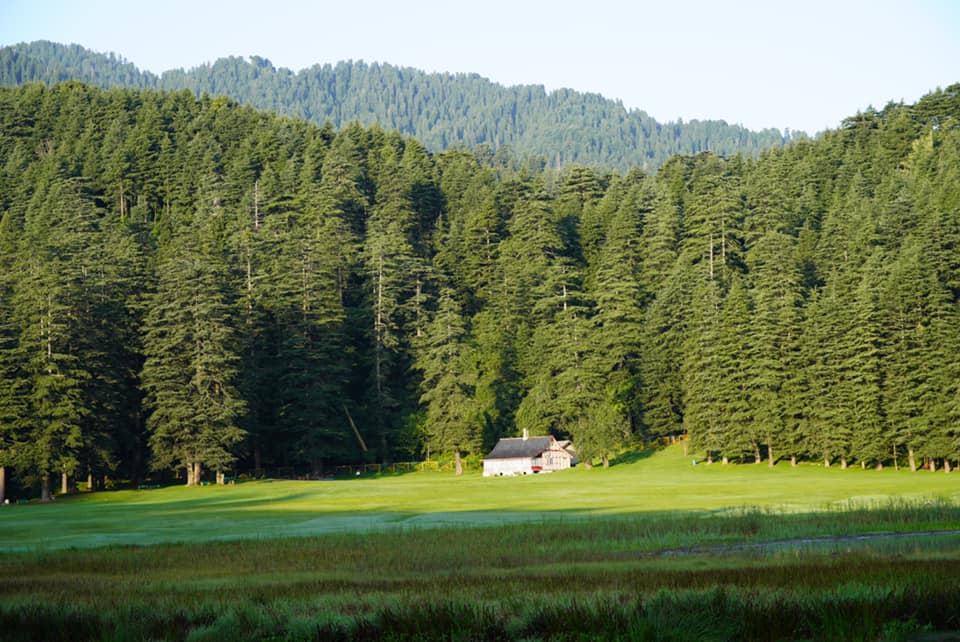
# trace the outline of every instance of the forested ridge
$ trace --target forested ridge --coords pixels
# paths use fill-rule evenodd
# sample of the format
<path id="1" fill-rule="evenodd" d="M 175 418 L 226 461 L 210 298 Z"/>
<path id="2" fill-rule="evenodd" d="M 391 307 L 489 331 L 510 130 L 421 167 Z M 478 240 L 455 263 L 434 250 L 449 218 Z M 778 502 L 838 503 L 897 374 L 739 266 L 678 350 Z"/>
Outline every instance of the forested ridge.
<path id="1" fill-rule="evenodd" d="M 604 463 L 647 436 L 685 431 L 697 456 L 733 462 L 810 460 L 828 465 L 955 467 L 960 456 L 960 317 L 960 84 L 930 94 L 918 102 L 855 115 L 814 141 L 803 139 L 754 159 L 703 154 L 673 157 L 656 175 L 605 173 L 579 166 L 542 170 L 460 150 L 432 154 L 417 140 L 356 123 L 339 131 L 185 91 L 102 90 L 70 82 L 0 89 L 0 464 L 19 487 L 50 491 L 51 479 L 91 476 L 138 480 L 184 470 L 191 484 L 209 474 L 286 465 L 319 472 L 339 463 L 482 454 L 501 436 L 550 433 L 574 439 L 584 462 Z"/>
<path id="2" fill-rule="evenodd" d="M 555 167 L 576 164 L 626 171 L 637 166 L 651 174 L 673 155 L 711 151 L 720 155 L 753 155 L 797 137 L 771 128 L 757 132 L 716 120 L 660 123 L 641 110 L 627 110 L 619 101 L 566 89 L 548 92 L 541 86 L 504 87 L 474 74 L 426 73 L 419 70 L 378 63 L 350 62 L 316 65 L 298 72 L 276 67 L 263 57 L 225 58 L 187 70 L 168 70 L 159 75 L 138 70 L 134 65 L 114 55 L 96 53 L 79 46 L 39 41 L 0 48 L 0 85 L 76 80 L 103 88 L 119 87 L 172 90 L 189 89 L 196 94 L 225 95 L 247 104 L 284 115 L 306 118 L 321 126 L 329 121 L 337 130 L 355 121 L 365 126 L 375 125 L 416 138 L 433 153 L 456 147 L 539 160 Z"/>

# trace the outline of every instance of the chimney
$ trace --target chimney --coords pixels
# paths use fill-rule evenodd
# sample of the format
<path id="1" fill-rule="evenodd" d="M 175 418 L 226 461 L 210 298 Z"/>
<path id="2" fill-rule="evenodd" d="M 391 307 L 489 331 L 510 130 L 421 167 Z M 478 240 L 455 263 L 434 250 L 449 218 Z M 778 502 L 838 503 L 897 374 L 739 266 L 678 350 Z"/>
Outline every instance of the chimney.
<path id="1" fill-rule="evenodd" d="M 528 438 L 528 431 L 525 427 L 522 432 L 522 438 L 523 440 L 527 440 Z"/>

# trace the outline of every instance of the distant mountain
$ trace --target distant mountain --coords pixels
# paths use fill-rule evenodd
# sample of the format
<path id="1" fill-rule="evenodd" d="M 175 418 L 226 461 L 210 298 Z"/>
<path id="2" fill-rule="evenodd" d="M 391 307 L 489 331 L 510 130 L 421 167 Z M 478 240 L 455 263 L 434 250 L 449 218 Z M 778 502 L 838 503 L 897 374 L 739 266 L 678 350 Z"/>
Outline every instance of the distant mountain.
<path id="1" fill-rule="evenodd" d="M 158 75 L 141 70 L 118 55 L 96 53 L 80 46 L 40 41 L 0 48 L 0 84 L 9 86 L 35 82 L 50 84 L 73 79 L 102 88 L 117 86 L 173 90 L 188 89 L 198 94 L 225 95 L 258 108 L 340 127 L 355 120 L 366 126 L 375 124 L 416 138 L 433 151 L 459 146 L 475 149 L 483 145 L 493 150 L 508 146 L 520 157 L 537 156 L 553 166 L 573 163 L 622 170 L 637 166 L 653 172 L 672 156 L 709 151 L 722 155 L 758 155 L 763 149 L 781 146 L 799 134 L 769 128 L 758 132 L 717 120 L 659 123 L 643 111 L 626 109 L 621 102 L 595 94 L 564 89 L 548 92 L 541 85 L 504 87 L 475 74 L 426 73 L 415 69 L 375 63 L 347 62 L 314 66 L 297 72 L 273 66 L 269 60 L 254 56 L 248 59 L 229 57 L 185 71 L 177 68 Z"/>

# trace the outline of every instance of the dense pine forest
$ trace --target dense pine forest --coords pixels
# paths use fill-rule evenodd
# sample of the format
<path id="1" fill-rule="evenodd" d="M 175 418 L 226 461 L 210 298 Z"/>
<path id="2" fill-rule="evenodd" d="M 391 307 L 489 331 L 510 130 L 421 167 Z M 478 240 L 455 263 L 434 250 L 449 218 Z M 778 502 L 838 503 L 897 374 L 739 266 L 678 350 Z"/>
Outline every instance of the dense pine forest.
<path id="1" fill-rule="evenodd" d="M 336 464 L 483 454 L 500 436 L 547 432 L 575 439 L 582 461 L 606 465 L 623 449 L 648 436 L 685 432 L 696 456 L 719 462 L 816 462 L 830 466 L 953 468 L 960 457 L 960 84 L 930 94 L 917 102 L 851 116 L 838 130 L 767 151 L 758 159 L 707 153 L 673 157 L 653 177 L 639 170 L 611 174 L 575 165 L 554 171 L 460 150 L 432 154 L 417 140 L 358 123 L 337 130 L 184 91 L 104 90 L 69 82 L 0 89 L 0 471 L 0 480 L 50 496 L 53 481 L 166 478 L 175 470 L 189 483 L 242 470 L 287 466 L 319 474 Z"/>
<path id="2" fill-rule="evenodd" d="M 56 83 L 72 79 L 103 88 L 119 87 L 171 90 L 189 89 L 196 94 L 224 95 L 254 107 L 310 120 L 321 126 L 329 122 L 338 130 L 355 121 L 416 137 L 431 153 L 459 147 L 521 158 L 526 163 L 536 161 L 556 167 L 572 164 L 609 168 L 623 172 L 638 167 L 651 174 L 672 156 L 710 151 L 723 156 L 759 154 L 762 150 L 782 144 L 798 136 L 772 129 L 756 132 L 721 121 L 658 122 L 642 111 L 625 109 L 621 102 L 569 90 L 547 91 L 541 86 L 502 87 L 475 74 L 430 74 L 414 69 L 376 63 L 350 62 L 314 66 L 297 72 L 275 67 L 266 58 L 226 58 L 188 70 L 168 70 L 159 76 L 138 70 L 134 65 L 114 55 L 98 54 L 76 45 L 36 42 L 0 48 L 0 85 L 12 86 L 32 82 Z"/>

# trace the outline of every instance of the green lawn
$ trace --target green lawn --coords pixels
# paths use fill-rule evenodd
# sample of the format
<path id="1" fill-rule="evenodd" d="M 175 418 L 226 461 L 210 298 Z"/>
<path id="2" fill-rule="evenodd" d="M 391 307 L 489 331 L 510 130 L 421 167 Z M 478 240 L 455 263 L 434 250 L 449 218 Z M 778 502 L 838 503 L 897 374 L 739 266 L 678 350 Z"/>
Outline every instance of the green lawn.
<path id="1" fill-rule="evenodd" d="M 765 465 L 695 465 L 676 446 L 606 469 L 577 469 L 555 474 L 508 478 L 483 478 L 477 471 L 458 478 L 448 472 L 427 472 L 326 481 L 263 481 L 242 483 L 235 486 L 171 487 L 157 490 L 104 492 L 63 497 L 50 505 L 12 506 L 0 509 L 0 550 L 102 546 L 113 544 L 149 544 L 243 538 L 267 538 L 422 527 L 494 525 L 667 512 L 722 513 L 751 506 L 775 513 L 829 511 L 850 506 L 884 506 L 892 502 L 931 499 L 960 500 L 960 474 L 900 471 L 826 468 L 810 464 L 792 468 L 784 462 L 772 470 Z"/>

